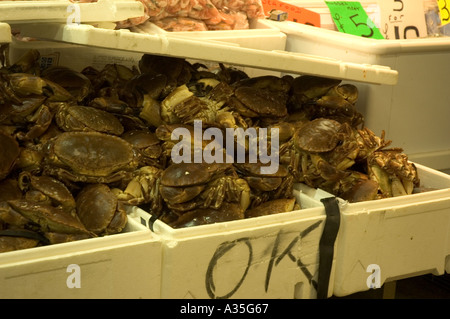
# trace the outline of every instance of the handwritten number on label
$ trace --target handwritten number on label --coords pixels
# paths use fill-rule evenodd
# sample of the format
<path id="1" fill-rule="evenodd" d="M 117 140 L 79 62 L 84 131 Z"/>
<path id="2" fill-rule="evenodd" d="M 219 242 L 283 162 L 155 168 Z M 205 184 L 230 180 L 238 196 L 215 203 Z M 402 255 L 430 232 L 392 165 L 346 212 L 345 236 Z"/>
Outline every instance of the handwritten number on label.
<path id="1" fill-rule="evenodd" d="M 444 25 L 450 22 L 450 12 L 447 6 L 447 1 L 445 0 L 440 0 L 438 1 L 441 20 L 441 24 Z"/>
<path id="2" fill-rule="evenodd" d="M 334 22 L 338 30 L 341 32 L 367 38 L 380 39 L 384 39 L 384 38 L 380 31 L 370 19 L 359 1 L 325 1 L 329 9 Z"/>
<path id="3" fill-rule="evenodd" d="M 394 0 L 394 2 L 399 2 L 401 4 L 400 8 L 394 8 L 393 11 L 402 11 L 404 7 L 404 4 L 402 0 Z"/>
<path id="4" fill-rule="evenodd" d="M 357 27 L 362 26 L 360 25 L 367 27 L 370 31 L 371 32 L 367 35 L 368 34 L 361 34 L 362 38 L 363 37 L 371 38 L 372 37 L 374 33 L 373 29 L 369 27 L 367 23 L 359 22 L 359 23 L 354 20 L 355 17 L 358 17 L 358 14 L 356 14 L 349 17 L 349 18 L 355 25 Z"/>

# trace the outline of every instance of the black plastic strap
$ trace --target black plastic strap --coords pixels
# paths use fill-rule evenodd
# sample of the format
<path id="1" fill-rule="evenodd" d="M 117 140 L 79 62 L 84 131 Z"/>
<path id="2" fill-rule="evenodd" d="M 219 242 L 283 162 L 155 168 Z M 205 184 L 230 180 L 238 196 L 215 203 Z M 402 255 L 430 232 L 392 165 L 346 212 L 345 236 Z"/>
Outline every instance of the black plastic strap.
<path id="1" fill-rule="evenodd" d="M 149 227 L 151 231 L 154 231 L 153 226 L 155 221 L 159 219 L 158 218 L 156 215 L 151 215 L 151 218 L 149 220 Z"/>
<path id="2" fill-rule="evenodd" d="M 319 271 L 318 276 L 317 299 L 324 299 L 328 298 L 328 293 L 329 283 L 333 259 L 334 253 L 334 245 L 340 226 L 340 211 L 337 198 L 335 197 L 321 199 L 321 201 L 325 207 L 326 217 L 325 223 L 319 245 Z"/>

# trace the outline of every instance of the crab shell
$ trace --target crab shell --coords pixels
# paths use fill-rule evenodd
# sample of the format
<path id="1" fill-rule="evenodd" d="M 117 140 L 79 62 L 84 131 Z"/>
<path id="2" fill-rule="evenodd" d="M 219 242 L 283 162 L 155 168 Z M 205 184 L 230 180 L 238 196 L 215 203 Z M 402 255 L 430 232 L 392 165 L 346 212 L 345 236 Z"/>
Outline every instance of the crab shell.
<path id="1" fill-rule="evenodd" d="M 63 131 L 94 131 L 112 134 L 115 135 L 122 135 L 124 128 L 120 121 L 112 114 L 106 111 L 92 107 L 66 104 L 59 107 L 58 111 L 55 116 L 56 123 Z"/>
<path id="2" fill-rule="evenodd" d="M 293 95 L 298 97 L 302 103 L 303 102 L 317 98 L 324 95 L 332 88 L 340 84 L 342 80 L 328 78 L 309 75 L 302 75 L 294 79 L 292 85 L 292 89 Z"/>
<path id="3" fill-rule="evenodd" d="M 307 123 L 297 130 L 294 136 L 294 142 L 296 147 L 309 152 L 315 152 L 317 153 L 331 151 L 337 146 L 339 140 L 338 137 L 338 133 L 341 128 L 341 124 L 334 120 L 323 118 L 318 118 Z"/>
<path id="4" fill-rule="evenodd" d="M 246 211 L 245 214 L 246 218 L 262 216 L 287 212 L 294 210 L 296 202 L 295 198 L 284 198 L 280 199 L 277 199 L 265 202 L 260 205 Z"/>
<path id="5" fill-rule="evenodd" d="M 149 165 L 157 163 L 162 153 L 161 141 L 157 138 L 156 134 L 148 130 L 132 130 L 128 131 L 121 135 L 121 137 L 132 145 L 142 156 L 144 165 Z"/>
<path id="6" fill-rule="evenodd" d="M 65 233 L 79 233 L 88 234 L 90 233 L 80 221 L 79 219 L 59 208 L 44 204 L 34 202 L 30 202 L 26 200 L 11 200 L 7 202 L 12 208 L 33 222 L 39 225 L 42 231 L 58 232 Z"/>
<path id="7" fill-rule="evenodd" d="M 90 184 L 83 188 L 78 195 L 76 201 L 77 213 L 81 221 L 89 231 L 91 231 L 98 235 L 120 233 L 127 224 L 127 216 L 125 211 L 119 206 L 118 199 L 107 185 L 103 184 Z"/>
<path id="8" fill-rule="evenodd" d="M 67 67 L 59 66 L 53 66 L 44 70 L 41 74 L 43 78 L 59 84 L 75 97 L 78 102 L 80 102 L 90 93 L 92 89 L 92 85 L 90 80 L 83 74 Z"/>
<path id="9" fill-rule="evenodd" d="M 60 181 L 56 179 L 49 176 L 35 176 L 28 172 L 24 171 L 19 174 L 19 181 L 18 179 L 19 186 L 23 191 L 28 192 L 33 190 L 37 191 L 42 194 L 47 198 L 49 198 L 50 203 L 54 206 L 58 206 L 62 207 L 65 211 L 71 213 L 75 208 L 75 200 L 72 194 L 66 186 Z"/>
<path id="10" fill-rule="evenodd" d="M 111 135 L 95 132 L 64 132 L 49 141 L 46 150 L 45 164 L 44 171 L 50 175 L 54 175 L 64 180 L 94 183 L 112 182 L 120 180 L 128 175 L 137 168 L 139 161 L 138 155 L 134 151 L 132 145 L 121 138 Z"/>
<path id="11" fill-rule="evenodd" d="M 222 173 L 232 168 L 232 164 L 227 164 L 213 163 L 209 164 L 205 163 L 180 163 L 176 164 L 172 164 L 162 172 L 161 183 L 163 186 L 180 187 L 199 185 L 204 184 L 209 181 L 215 176 Z"/>
<path id="12" fill-rule="evenodd" d="M 15 138 L 11 136 L 0 131 L 0 144 L 1 148 L 0 157 L 0 180 L 1 180 L 8 176 L 12 170 L 19 156 L 20 152 L 20 148 L 18 143 Z"/>
<path id="13" fill-rule="evenodd" d="M 283 183 L 283 179 L 287 177 L 289 173 L 287 168 L 283 165 L 279 165 L 277 172 L 273 174 L 261 174 L 261 166 L 267 165 L 260 162 L 256 163 L 238 163 L 234 164 L 237 170 L 241 175 L 248 183 L 252 189 L 256 189 L 262 191 L 271 191 L 276 189 Z"/>
<path id="14" fill-rule="evenodd" d="M 211 224 L 219 222 L 223 222 L 241 219 L 245 217 L 240 205 L 237 203 L 232 203 L 224 202 L 219 209 L 209 208 L 200 208 L 194 209 L 182 215 L 175 221 L 169 224 L 172 228 L 181 228 L 195 226 L 200 225 Z"/>
<path id="15" fill-rule="evenodd" d="M 35 239 L 22 237 L 2 236 L 0 234 L 0 253 L 30 248 L 36 247 L 39 243 L 39 240 Z"/>

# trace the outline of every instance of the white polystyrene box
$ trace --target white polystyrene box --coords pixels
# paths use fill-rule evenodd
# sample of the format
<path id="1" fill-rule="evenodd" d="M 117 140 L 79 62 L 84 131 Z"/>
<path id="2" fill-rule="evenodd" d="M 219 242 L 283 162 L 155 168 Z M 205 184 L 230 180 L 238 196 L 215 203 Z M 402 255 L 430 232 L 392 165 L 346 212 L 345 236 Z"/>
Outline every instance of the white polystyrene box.
<path id="1" fill-rule="evenodd" d="M 286 45 L 286 35 L 263 19 L 251 19 L 249 22 L 249 29 L 239 30 L 219 30 L 197 31 L 187 31 L 169 32 L 148 21 L 145 23 L 132 28 L 134 32 L 172 36 L 184 37 L 188 39 L 204 40 L 214 40 L 238 45 L 242 47 L 269 51 L 276 50 L 284 50 Z M 281 72 L 263 70 L 246 67 L 240 68 L 247 73 L 250 77 L 269 74 L 279 76 Z"/>
<path id="2" fill-rule="evenodd" d="M 5 23 L 0 23 L 0 44 L 10 43 L 11 41 L 11 30 L 9 25 Z"/>
<path id="3" fill-rule="evenodd" d="M 403 148 L 411 160 L 432 168 L 441 170 L 450 168 L 450 127 L 447 122 L 450 117 L 450 90 L 448 90 L 448 70 L 450 66 L 450 37 L 398 40 L 378 40 L 365 38 L 291 22 L 271 22 L 287 35 L 286 47 L 287 51 L 318 55 L 358 63 L 389 66 L 399 72 L 398 83 L 393 86 L 356 83 L 361 94 L 356 107 L 365 115 L 365 124 L 377 134 L 385 129 L 387 138 L 393 140 L 394 146 Z"/>
<path id="4" fill-rule="evenodd" d="M 156 235 L 151 233 L 148 229 L 129 217 L 128 224 L 122 233 L 101 237 L 7 252 L 0 254 L 0 298 L 15 299 L 20 299 L 97 298 L 160 298 L 161 262 L 161 244 Z"/>
<path id="5" fill-rule="evenodd" d="M 19 40 L 13 37 L 9 50 L 10 61 L 12 64 L 31 49 L 37 49 L 40 53 L 40 63 L 42 67 L 59 66 L 64 66 L 69 67 L 77 71 L 81 71 L 86 67 L 90 66 L 100 70 L 107 64 L 111 64 L 115 63 L 130 67 L 137 66 L 139 61 L 142 57 L 142 53 L 115 50 L 102 48 L 88 47 L 81 45 L 62 43 L 54 41 L 32 40 L 27 41 L 23 40 Z"/>
<path id="6" fill-rule="evenodd" d="M 397 83 L 398 72 L 386 66 L 353 63 L 320 56 L 290 52 L 283 50 L 265 50 L 243 47 L 239 44 L 209 39 L 197 39 L 171 35 L 170 33 L 160 34 L 145 34 L 133 32 L 127 29 L 113 30 L 95 27 L 91 25 L 77 24 L 68 25 L 55 23 L 42 23 L 34 25 L 26 24 L 20 26 L 20 31 L 22 36 L 44 39 L 107 49 L 114 49 L 120 52 L 144 53 L 214 62 L 219 62 L 229 65 L 254 68 L 279 72 L 286 72 L 298 74 L 312 74 L 367 83 L 393 85 Z"/>
<path id="7" fill-rule="evenodd" d="M 100 0 L 84 2 L 72 2 L 68 0 L 42 0 L 33 2 L 32 4 L 28 1 L 2 0 L 0 3 L 0 21 L 13 24 L 18 23 L 28 23 L 32 24 L 44 22 L 77 23 L 93 23 L 115 28 L 115 21 L 121 21 L 130 18 L 140 17 L 144 15 L 144 6 L 141 2 L 132 0 Z"/>
<path id="8" fill-rule="evenodd" d="M 370 283 L 382 285 L 387 282 L 429 273 L 440 275 L 450 271 L 450 176 L 416 163 L 423 187 L 435 190 L 409 195 L 351 204 L 342 202 L 341 209 L 341 220 L 336 251 L 336 262 L 334 288 L 334 295 L 343 296 L 362 291 L 368 290 Z M 378 273 L 373 275 L 374 268 L 378 268 Z"/>
<path id="9" fill-rule="evenodd" d="M 303 193 L 295 193 L 303 208 L 296 211 L 234 221 L 175 229 L 158 220 L 151 224 L 151 228 L 163 240 L 163 255 L 161 293 L 161 298 L 288 298 L 317 298 L 317 292 L 314 286 L 318 279 L 319 245 L 325 219 L 324 207 L 320 202 Z M 135 216 L 145 224 L 149 223 L 150 214 L 136 207 Z M 330 274 L 329 297 L 332 293 L 333 266 Z"/>

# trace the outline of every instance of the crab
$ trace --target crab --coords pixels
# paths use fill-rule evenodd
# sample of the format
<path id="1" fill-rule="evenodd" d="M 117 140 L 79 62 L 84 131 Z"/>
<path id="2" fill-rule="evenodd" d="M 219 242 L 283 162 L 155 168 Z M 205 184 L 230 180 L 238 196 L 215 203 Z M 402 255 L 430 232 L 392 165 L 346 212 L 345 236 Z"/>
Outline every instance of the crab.
<path id="1" fill-rule="evenodd" d="M 87 184 L 78 194 L 76 198 L 76 209 L 77 215 L 88 231 L 90 231 L 97 235 L 108 235 L 121 232 L 127 223 L 127 215 L 124 207 L 113 192 L 110 187 L 104 184 Z"/>
<path id="2" fill-rule="evenodd" d="M 233 93 L 226 103 L 233 110 L 237 111 L 241 116 L 246 117 L 253 118 L 257 117 L 267 121 L 276 122 L 287 116 L 287 102 L 289 97 L 288 93 L 291 85 L 286 79 L 274 76 L 262 76 L 241 80 L 232 84 Z"/>
<path id="3" fill-rule="evenodd" d="M 327 118 L 334 119 L 342 123 L 349 123 L 353 127 L 358 127 L 364 124 L 364 118 L 362 114 L 356 110 L 355 105 L 351 103 L 343 97 L 339 95 L 325 95 L 313 101 L 304 103 L 303 108 L 309 119 L 313 119 L 325 117 Z"/>
<path id="4" fill-rule="evenodd" d="M 128 205 L 139 206 L 145 205 L 149 206 L 150 212 L 154 215 L 158 216 L 163 208 L 163 200 L 160 191 L 162 169 L 154 166 L 143 166 L 134 172 L 134 176 L 123 188 L 112 188 L 113 192 L 120 202 Z"/>
<path id="5" fill-rule="evenodd" d="M 203 139 L 203 133 L 199 136 L 195 132 L 193 125 L 185 124 L 163 124 L 155 130 L 156 137 L 163 143 L 161 144 L 162 150 L 162 154 L 165 159 L 171 159 L 166 161 L 168 163 L 172 160 L 172 152 L 178 151 L 177 155 L 181 155 L 186 156 L 180 152 L 190 150 L 190 158 L 191 162 L 194 161 L 195 152 L 197 151 L 197 144 L 203 151 L 210 142 Z M 177 145 L 177 149 L 173 148 Z"/>
<path id="6" fill-rule="evenodd" d="M 46 97 L 46 101 L 67 101 L 75 99 L 69 92 L 60 85 L 54 82 L 32 74 L 24 73 L 11 73 L 9 74 L 1 74 L 0 85 L 0 93 L 3 93 L 2 99 L 15 103 L 20 103 L 22 99 L 37 95 Z"/>
<path id="7" fill-rule="evenodd" d="M 24 237 L 30 234 L 34 234 L 34 232 L 29 231 L 13 232 L 6 230 L 6 232 L 0 230 L 0 253 L 36 247 L 38 246 L 40 242 L 39 239 L 34 238 L 30 238 Z"/>
<path id="8" fill-rule="evenodd" d="M 162 74 L 167 77 L 167 82 L 162 96 L 164 96 L 171 92 L 172 90 L 181 85 L 186 84 L 191 80 L 192 74 L 195 70 L 191 64 L 184 59 L 181 58 L 144 54 L 139 61 L 139 69 L 142 74 L 146 74 L 157 75 Z"/>
<path id="9" fill-rule="evenodd" d="M 215 223 L 222 222 L 237 220 L 246 218 L 243 211 L 238 203 L 232 203 L 224 202 L 219 208 L 203 207 L 193 209 L 180 216 L 174 220 L 171 220 L 167 222 L 171 227 L 176 228 L 182 228 Z"/>
<path id="10" fill-rule="evenodd" d="M 331 118 L 343 122 L 347 122 L 356 127 L 363 123 L 364 119 L 362 114 L 357 111 L 355 107 L 358 97 L 358 90 L 356 86 L 352 84 L 341 84 L 341 80 L 337 79 L 307 75 L 304 75 L 293 79 L 291 95 L 289 102 L 289 109 L 292 111 L 298 111 L 304 114 L 310 120 L 323 117 Z"/>
<path id="11" fill-rule="evenodd" d="M 240 127 L 247 128 L 248 124 L 242 116 L 236 111 L 225 105 L 230 97 L 232 90 L 230 86 L 213 78 L 203 78 L 188 84 L 191 86 L 183 85 L 178 87 L 171 92 L 160 104 L 160 112 L 162 121 L 166 124 L 181 124 L 192 125 L 196 120 L 200 120 L 205 127 L 236 128 Z"/>
<path id="12" fill-rule="evenodd" d="M 47 142 L 44 147 L 43 174 L 53 176 L 65 182 L 111 183 L 126 179 L 131 177 L 133 171 L 138 167 L 139 161 L 139 156 L 134 150 L 132 145 L 120 137 L 96 132 L 64 132 Z"/>
<path id="13" fill-rule="evenodd" d="M 46 80 L 50 80 L 54 83 L 57 83 L 69 92 L 74 98 L 78 102 L 82 102 L 88 95 L 92 93 L 93 88 L 90 79 L 80 72 L 78 72 L 70 68 L 61 66 L 52 66 L 42 71 L 40 76 Z"/>
<path id="14" fill-rule="evenodd" d="M 294 210 L 299 209 L 299 206 L 296 202 L 295 198 L 283 198 L 279 199 L 276 199 L 265 202 L 253 208 L 246 211 L 245 213 L 245 217 L 248 218 L 256 217 L 287 212 L 293 211 Z"/>
<path id="15" fill-rule="evenodd" d="M 39 61 L 41 56 L 39 51 L 35 49 L 30 49 L 23 55 L 13 64 L 7 67 L 8 73 L 22 73 L 39 74 L 40 69 L 39 65 Z"/>
<path id="16" fill-rule="evenodd" d="M 258 161 L 257 163 L 235 163 L 234 165 L 240 177 L 246 180 L 251 190 L 251 201 L 250 208 L 254 208 L 264 202 L 276 199 L 287 198 L 293 198 L 293 177 L 284 165 L 280 165 L 275 173 L 269 174 L 263 174 L 261 169 L 265 164 Z"/>
<path id="17" fill-rule="evenodd" d="M 49 176 L 37 176 L 27 171 L 23 171 L 19 174 L 18 183 L 20 189 L 25 195 L 25 199 L 37 202 L 46 203 L 52 206 L 57 207 L 74 216 L 76 207 L 75 200 L 70 190 L 60 181 Z"/>
<path id="18" fill-rule="evenodd" d="M 174 211 L 182 213 L 199 207 L 211 207 L 217 209 L 225 202 L 234 202 L 238 203 L 244 212 L 249 205 L 249 188 L 246 182 L 234 174 L 233 166 L 230 164 L 210 163 L 180 163 L 171 165 L 163 171 L 161 178 L 161 185 L 160 190 L 163 198 L 169 208 Z"/>
<path id="19" fill-rule="evenodd" d="M 140 109 L 143 105 L 145 99 L 160 100 L 160 98 L 165 96 L 170 92 L 166 92 L 167 88 L 167 76 L 163 74 L 143 73 L 136 75 L 128 81 L 122 89 L 119 88 L 118 97 L 129 105 L 130 105 L 132 109 Z"/>
<path id="20" fill-rule="evenodd" d="M 91 236 L 96 236 L 86 228 L 79 219 L 69 213 L 65 212 L 62 208 L 56 207 L 43 203 L 31 201 L 24 199 L 19 199 L 17 200 L 11 200 L 7 201 L 11 208 L 19 213 L 23 216 L 39 226 L 39 230 L 43 232 L 51 232 L 73 234 L 83 234 Z"/>
<path id="21" fill-rule="evenodd" d="M 370 179 L 377 182 L 379 186 L 380 198 L 399 196 L 412 194 L 414 188 L 420 186 L 420 180 L 418 176 L 417 169 L 414 163 L 408 161 L 408 157 L 401 151 L 403 150 L 398 148 L 396 149 L 386 149 L 373 152 L 368 158 L 367 163 L 367 167 Z"/>
<path id="22" fill-rule="evenodd" d="M 91 81 L 93 88 L 94 92 L 97 92 L 104 88 L 123 88 L 125 84 L 137 74 L 137 70 L 131 69 L 124 65 L 120 64 L 107 64 L 99 71 L 98 71 L 91 67 L 87 67 L 80 72 L 85 76 Z"/>
<path id="23" fill-rule="evenodd" d="M 0 131 L 0 144 L 2 152 L 0 154 L 0 181 L 8 176 L 13 169 L 15 164 L 19 157 L 20 153 L 20 149 L 19 144 L 15 138 L 8 134 L 4 133 Z"/>
<path id="24" fill-rule="evenodd" d="M 155 133 L 147 129 L 148 130 L 132 130 L 128 131 L 121 135 L 121 138 L 125 140 L 131 144 L 134 149 L 138 151 L 142 158 L 140 166 L 149 166 L 147 165 L 164 167 L 165 163 L 164 158 L 160 155 L 162 155 L 162 150 L 161 141 L 157 137 Z"/>
<path id="25" fill-rule="evenodd" d="M 285 152 L 289 152 L 290 156 L 290 161 L 288 167 L 294 178 L 295 182 L 304 182 L 309 186 L 315 188 L 320 187 L 333 190 L 340 185 L 340 181 L 346 176 L 346 170 L 353 166 L 359 150 L 359 146 L 355 139 L 354 132 L 347 123 L 342 124 L 332 119 L 320 118 L 308 122 L 300 127 L 289 142 L 282 145 L 280 152 L 283 156 Z"/>
<path id="26" fill-rule="evenodd" d="M 15 126 L 17 130 L 14 135 L 21 141 L 29 141 L 42 135 L 47 129 L 51 123 L 53 118 L 53 115 L 49 107 L 45 104 L 46 96 L 34 95 L 24 98 L 17 98 L 17 100 L 13 102 L 5 102 L 0 112 L 0 123 L 4 125 Z"/>
<path id="27" fill-rule="evenodd" d="M 93 131 L 111 134 L 119 136 L 123 133 L 124 128 L 119 119 L 110 113 L 96 108 L 85 106 L 67 104 L 63 104 L 59 106 L 55 115 L 55 121 L 59 128 L 67 132 L 80 131 Z"/>

